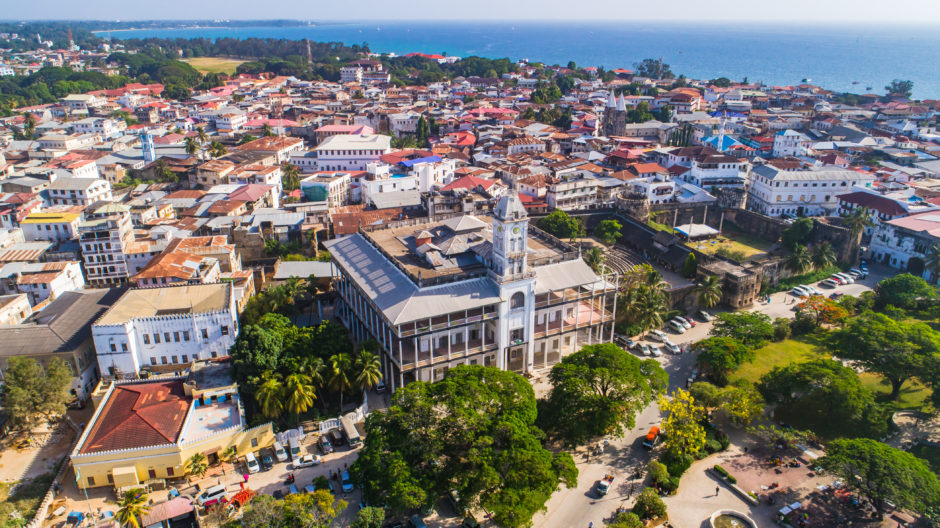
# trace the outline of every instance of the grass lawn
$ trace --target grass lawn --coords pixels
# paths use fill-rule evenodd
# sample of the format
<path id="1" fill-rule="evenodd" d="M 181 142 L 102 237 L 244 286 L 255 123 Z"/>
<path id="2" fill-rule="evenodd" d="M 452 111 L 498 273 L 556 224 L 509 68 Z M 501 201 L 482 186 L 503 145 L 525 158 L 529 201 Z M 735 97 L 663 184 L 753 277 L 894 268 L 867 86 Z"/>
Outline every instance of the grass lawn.
<path id="1" fill-rule="evenodd" d="M 890 405 L 895 410 L 913 410 L 926 411 L 925 404 L 930 405 L 931 389 L 925 386 L 916 380 L 909 380 L 902 385 L 899 399 L 893 402 L 887 399 L 891 391 L 891 385 L 881 376 L 875 373 L 863 372 L 859 374 L 862 384 L 871 390 L 879 400 Z"/>
<path id="2" fill-rule="evenodd" d="M 673 228 L 665 224 L 659 223 L 652 220 L 648 220 L 647 225 L 655 230 L 664 231 L 671 233 L 673 232 Z"/>
<path id="3" fill-rule="evenodd" d="M 827 356 L 819 345 L 819 339 L 812 335 L 806 335 L 778 342 L 774 342 L 756 350 L 754 360 L 742 365 L 730 376 L 730 380 L 744 379 L 756 383 L 762 375 L 779 366 L 784 366 L 793 362 L 803 362 Z"/>
<path id="4" fill-rule="evenodd" d="M 9 519 L 12 512 L 16 511 L 25 519 L 31 519 L 45 494 L 48 490 L 54 477 L 51 472 L 26 482 L 18 487 L 11 496 L 10 491 L 13 485 L 8 483 L 0 483 L 0 519 Z"/>
<path id="5" fill-rule="evenodd" d="M 937 447 L 921 444 L 910 449 L 910 453 L 926 461 L 934 472 L 940 476 L 940 447 Z"/>
<path id="6" fill-rule="evenodd" d="M 714 239 L 690 243 L 691 246 L 700 251 L 707 254 L 713 254 L 723 248 L 727 250 L 742 253 L 745 258 L 766 252 L 770 248 L 770 244 L 756 238 L 743 235 L 739 237 L 728 238 L 724 236 L 720 236 Z"/>
<path id="7" fill-rule="evenodd" d="M 210 73 L 220 73 L 233 74 L 237 66 L 246 61 L 243 60 L 218 57 L 198 57 L 183 60 L 188 63 L 203 74 Z"/>

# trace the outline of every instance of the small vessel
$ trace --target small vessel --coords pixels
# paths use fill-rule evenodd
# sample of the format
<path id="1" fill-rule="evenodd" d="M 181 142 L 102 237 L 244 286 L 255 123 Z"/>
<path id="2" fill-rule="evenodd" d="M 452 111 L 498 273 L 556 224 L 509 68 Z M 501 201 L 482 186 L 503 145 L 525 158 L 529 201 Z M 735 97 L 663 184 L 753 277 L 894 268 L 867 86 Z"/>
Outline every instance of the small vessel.
<path id="1" fill-rule="evenodd" d="M 860 84 L 859 81 L 852 81 L 852 84 L 855 85 Z"/>
<path id="2" fill-rule="evenodd" d="M 869 91 L 873 89 L 873 87 L 871 86 L 866 86 L 866 90 Z"/>
<path id="3" fill-rule="evenodd" d="M 801 82 L 807 83 L 812 81 L 812 79 L 807 77 L 808 78 L 803 78 Z"/>

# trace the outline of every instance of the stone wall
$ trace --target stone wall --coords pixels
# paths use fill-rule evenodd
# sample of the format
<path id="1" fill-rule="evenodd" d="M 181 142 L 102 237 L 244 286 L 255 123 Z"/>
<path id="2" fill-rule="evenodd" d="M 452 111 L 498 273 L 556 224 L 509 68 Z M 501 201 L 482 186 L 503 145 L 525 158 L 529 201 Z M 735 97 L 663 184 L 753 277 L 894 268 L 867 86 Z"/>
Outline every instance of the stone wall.
<path id="1" fill-rule="evenodd" d="M 853 237 L 850 229 L 842 226 L 840 218 L 827 218 L 823 221 L 815 220 L 812 235 L 811 243 L 829 242 L 832 246 L 838 262 L 845 264 L 854 264 L 859 254 L 860 246 L 860 235 Z"/>
<path id="2" fill-rule="evenodd" d="M 768 241 L 774 242 L 779 241 L 783 231 L 789 226 L 784 221 L 766 216 L 752 211 L 733 209 L 735 210 L 727 210 L 725 214 L 725 222 L 733 222 L 739 230 L 746 234 L 756 236 Z"/>

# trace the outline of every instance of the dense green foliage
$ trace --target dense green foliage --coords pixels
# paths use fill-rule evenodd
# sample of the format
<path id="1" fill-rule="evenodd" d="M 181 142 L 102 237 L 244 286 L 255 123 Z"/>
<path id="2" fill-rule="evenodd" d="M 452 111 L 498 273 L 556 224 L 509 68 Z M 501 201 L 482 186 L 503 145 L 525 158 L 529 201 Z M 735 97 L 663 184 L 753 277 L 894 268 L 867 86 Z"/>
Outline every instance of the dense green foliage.
<path id="1" fill-rule="evenodd" d="M 783 231 L 781 241 L 784 247 L 792 251 L 798 245 L 806 246 L 810 240 L 814 224 L 812 218 L 799 218 Z"/>
<path id="2" fill-rule="evenodd" d="M 883 308 L 890 305 L 902 309 L 914 309 L 930 303 L 937 303 L 937 290 L 923 279 L 908 273 L 904 273 L 881 281 L 876 288 L 875 303 L 876 308 Z"/>
<path id="3" fill-rule="evenodd" d="M 693 350 L 697 352 L 697 360 L 703 371 L 719 385 L 727 384 L 729 374 L 744 362 L 753 360 L 755 356 L 753 348 L 746 346 L 738 340 L 731 337 L 717 337 L 713 336 L 693 344 Z"/>
<path id="4" fill-rule="evenodd" d="M 542 446 L 543 433 L 534 425 L 537 413 L 533 388 L 526 379 L 514 373 L 476 365 L 448 369 L 443 380 L 433 383 L 413 382 L 395 391 L 387 413 L 371 413 L 367 419 L 364 445 L 352 470 L 368 503 L 386 505 L 395 516 L 435 504 L 440 497 L 454 489 L 460 508 L 483 508 L 492 513 L 496 525 L 513 528 L 529 526 L 533 515 L 544 508 L 547 500 L 561 483 L 573 488 L 578 472 L 568 453 L 553 454 Z"/>
<path id="5" fill-rule="evenodd" d="M 921 513 L 932 507 L 940 507 L 940 483 L 925 462 L 911 454 L 871 439 L 839 439 L 827 444 L 826 455 L 818 461 L 821 466 L 840 477 L 847 486 L 870 500 L 878 512 L 882 514 L 887 510 L 886 501 L 891 501 L 897 508 Z"/>
<path id="6" fill-rule="evenodd" d="M 622 230 L 622 225 L 616 220 L 607 219 L 600 222 L 594 229 L 594 235 L 605 243 L 609 245 L 613 244 L 622 237 L 621 228 Z"/>
<path id="7" fill-rule="evenodd" d="M 861 382 L 856 372 L 838 362 L 826 358 L 802 363 L 792 363 L 782 367 L 778 367 L 761 377 L 758 387 L 767 402 L 777 404 L 776 418 L 788 421 L 799 427 L 805 427 L 825 436 L 864 436 L 876 438 L 881 437 L 887 430 L 887 411 L 875 402 L 872 393 Z"/>
<path id="8" fill-rule="evenodd" d="M 756 312 L 737 312 L 735 313 L 719 313 L 714 322 L 710 335 L 716 337 L 730 337 L 750 348 L 757 348 L 774 338 L 774 328 L 770 317 L 765 314 Z"/>
<path id="9" fill-rule="evenodd" d="M 9 421 L 8 426 L 13 430 L 26 430 L 35 425 L 42 419 L 53 419 L 65 413 L 67 403 L 73 398 L 68 389 L 73 375 L 70 368 L 59 358 L 53 358 L 43 367 L 35 359 L 23 357 L 10 357 L 4 373 L 3 383 L 0 387 L 0 401 Z"/>
<path id="10" fill-rule="evenodd" d="M 577 353 L 567 356 L 552 368 L 549 377 L 552 387 L 549 397 L 540 404 L 539 423 L 542 428 L 570 445 L 583 444 L 592 439 L 606 435 L 621 436 L 635 425 L 635 416 L 668 387 L 668 376 L 656 360 L 651 359 L 643 360 L 613 344 L 587 345 Z"/>
<path id="11" fill-rule="evenodd" d="M 586 232 L 583 222 L 579 219 L 568 215 L 564 210 L 556 209 L 546 216 L 538 220 L 536 224 L 539 228 L 561 239 L 568 239 L 579 238 L 585 236 Z"/>
<path id="12" fill-rule="evenodd" d="M 345 500 L 338 500 L 327 490 L 319 489 L 312 493 L 291 494 L 282 499 L 276 499 L 268 495 L 258 494 L 245 508 L 237 526 L 244 528 L 292 528 L 296 527 L 315 528 L 327 528 L 336 516 L 346 508 L 347 504 Z"/>

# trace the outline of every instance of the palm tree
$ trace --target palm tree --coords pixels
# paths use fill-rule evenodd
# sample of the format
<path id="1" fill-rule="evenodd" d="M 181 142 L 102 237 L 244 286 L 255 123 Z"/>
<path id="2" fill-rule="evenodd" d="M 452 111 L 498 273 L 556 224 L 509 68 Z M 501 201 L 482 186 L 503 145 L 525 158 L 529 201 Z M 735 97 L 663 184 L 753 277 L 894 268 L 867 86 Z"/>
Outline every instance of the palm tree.
<path id="1" fill-rule="evenodd" d="M 149 498 L 142 488 L 136 488 L 125 491 L 118 502 L 119 507 L 115 519 L 123 526 L 129 526 L 135 528 L 141 528 L 141 517 L 149 513 L 150 509 L 148 502 Z"/>
<path id="2" fill-rule="evenodd" d="M 269 124 L 265 123 L 262 128 L 262 133 L 263 137 L 270 137 L 275 135 L 273 131 L 271 126 Z"/>
<path id="3" fill-rule="evenodd" d="M 801 274 L 809 270 L 812 264 L 812 259 L 805 245 L 797 245 L 787 257 L 785 262 L 785 266 L 797 274 Z"/>
<path id="4" fill-rule="evenodd" d="M 811 249 L 811 259 L 813 266 L 817 269 L 822 269 L 835 264 L 836 260 L 835 252 L 832 246 L 827 240 L 823 242 L 815 245 Z"/>
<path id="5" fill-rule="evenodd" d="M 228 462 L 236 458 L 237 452 L 234 446 L 230 446 L 224 450 L 219 454 L 219 460 L 222 462 Z"/>
<path id="6" fill-rule="evenodd" d="M 643 328 L 644 332 L 662 326 L 664 322 L 664 317 L 668 310 L 668 306 L 666 302 L 665 295 L 649 288 L 642 288 L 636 292 L 637 294 L 633 304 L 633 316 L 637 323 Z"/>
<path id="7" fill-rule="evenodd" d="M 226 146 L 217 141 L 212 141 L 209 146 L 208 152 L 211 157 L 215 158 L 220 157 L 224 155 L 228 152 Z"/>
<path id="8" fill-rule="evenodd" d="M 200 151 L 200 145 L 196 139 L 192 137 L 187 137 L 185 140 L 185 150 L 189 156 L 193 156 Z"/>
<path id="9" fill-rule="evenodd" d="M 256 400 L 261 407 L 262 413 L 265 417 L 272 418 L 278 416 L 283 412 L 284 408 L 283 394 L 284 392 L 279 375 L 275 373 L 265 372 L 262 376 L 262 380 L 256 391 L 255 396 Z"/>
<path id="10" fill-rule="evenodd" d="M 205 144 L 208 140 L 208 136 L 205 131 L 203 127 L 197 127 L 196 132 L 196 137 L 198 140 L 200 144 Z"/>
<path id="11" fill-rule="evenodd" d="M 605 255 L 601 249 L 597 247 L 593 247 L 585 252 L 583 256 L 584 261 L 588 264 L 595 273 L 599 273 L 606 259 Z"/>
<path id="12" fill-rule="evenodd" d="M 298 424 L 299 422 L 299 416 L 310 408 L 316 398 L 315 389 L 311 382 L 311 378 L 307 375 L 302 373 L 292 373 L 285 380 L 285 390 L 286 408 L 297 417 Z"/>
<path id="13" fill-rule="evenodd" d="M 925 268 L 931 275 L 932 280 L 936 283 L 940 274 L 940 241 L 931 245 L 927 250 L 925 254 Z"/>
<path id="14" fill-rule="evenodd" d="M 379 359 L 377 355 L 367 350 L 362 349 L 355 361 L 355 369 L 356 375 L 355 382 L 358 387 L 364 390 L 367 390 L 377 385 L 383 376 Z"/>
<path id="15" fill-rule="evenodd" d="M 291 191 L 300 188 L 300 171 L 295 165 L 286 162 L 281 166 L 282 178 L 282 184 L 285 191 Z"/>
<path id="16" fill-rule="evenodd" d="M 873 226 L 873 223 L 871 211 L 865 207 L 855 207 L 851 212 L 843 216 L 844 223 L 851 231 L 853 238 L 858 237 L 860 233 L 867 228 Z"/>
<path id="17" fill-rule="evenodd" d="M 343 394 L 352 386 L 349 376 L 351 369 L 352 363 L 348 354 L 344 353 L 333 354 L 329 359 L 330 367 L 330 373 L 329 384 L 332 389 L 339 391 L 340 397 L 340 409 L 342 412 Z"/>
<path id="18" fill-rule="evenodd" d="M 198 478 L 203 476 L 209 468 L 207 457 L 203 454 L 198 452 L 186 461 L 186 469 L 187 473 Z"/>
<path id="19" fill-rule="evenodd" d="M 698 297 L 699 304 L 704 308 L 712 308 L 720 303 L 722 296 L 722 283 L 720 279 L 717 275 L 709 275 L 695 286 L 695 291 Z"/>

